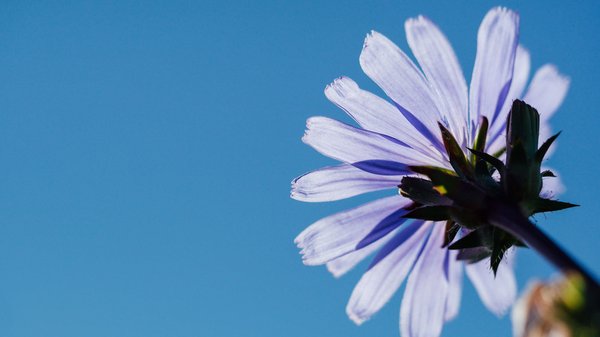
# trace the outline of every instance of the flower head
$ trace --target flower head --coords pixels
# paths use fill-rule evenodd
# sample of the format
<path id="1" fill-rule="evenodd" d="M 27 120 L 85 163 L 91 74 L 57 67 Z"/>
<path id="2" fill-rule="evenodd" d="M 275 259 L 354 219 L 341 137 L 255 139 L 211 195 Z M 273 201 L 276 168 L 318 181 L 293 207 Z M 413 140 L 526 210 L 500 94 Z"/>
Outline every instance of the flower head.
<path id="1" fill-rule="evenodd" d="M 525 293 L 515 304 L 512 313 L 514 337 L 588 337 L 597 336 L 600 331 L 600 294 L 597 288 L 590 287 L 583 277 L 576 273 L 568 273 L 564 278 L 547 283 L 537 282 L 531 283 Z"/>
<path id="2" fill-rule="evenodd" d="M 419 64 L 420 69 L 396 45 L 378 32 L 367 35 L 360 58 L 361 69 L 387 94 L 388 101 L 362 89 L 347 77 L 338 78 L 324 90 L 327 98 L 346 112 L 360 127 L 356 127 L 324 117 L 309 118 L 303 141 L 321 153 L 343 163 L 305 174 L 292 182 L 292 199 L 311 202 L 333 201 L 373 191 L 397 188 L 403 178 L 418 176 L 417 167 L 433 167 L 457 174 L 460 170 L 450 158 L 453 152 L 470 157 L 469 147 L 504 157 L 506 121 L 513 99 L 522 97 L 540 111 L 540 139 L 545 140 L 551 132 L 547 122 L 565 97 L 569 81 L 551 65 L 545 65 L 537 71 L 524 95 L 530 69 L 529 52 L 518 44 L 518 14 L 503 8 L 493 8 L 485 17 L 479 29 L 476 60 L 469 90 L 458 61 L 446 37 L 429 19 L 421 16 L 407 21 L 405 25 L 408 43 Z M 447 234 L 453 232 L 446 221 L 406 219 L 414 209 L 415 201 L 404 194 L 385 198 L 321 219 L 304 230 L 295 240 L 307 265 L 325 265 L 338 278 L 371 254 L 377 253 L 352 293 L 347 309 L 348 316 L 358 324 L 368 319 L 382 307 L 408 277 L 400 315 L 402 336 L 439 336 L 444 322 L 456 317 L 460 304 L 463 267 L 486 307 L 496 314 L 503 314 L 515 299 L 516 283 L 512 268 L 513 254 L 509 251 L 496 276 L 490 269 L 489 255 L 483 255 L 483 260 L 469 264 L 457 259 L 459 251 L 443 248 L 451 241 Z M 562 189 L 556 177 L 544 178 L 540 194 L 548 198 L 556 195 Z M 421 181 L 415 179 L 411 186 L 403 186 L 418 192 Z M 484 127 L 486 138 L 478 137 Z"/>

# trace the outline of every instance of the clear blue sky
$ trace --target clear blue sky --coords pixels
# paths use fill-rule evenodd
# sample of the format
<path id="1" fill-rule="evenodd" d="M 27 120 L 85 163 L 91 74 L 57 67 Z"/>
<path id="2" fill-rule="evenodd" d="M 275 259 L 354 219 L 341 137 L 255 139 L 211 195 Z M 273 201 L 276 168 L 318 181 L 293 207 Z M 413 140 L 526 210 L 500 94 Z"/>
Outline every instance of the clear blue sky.
<path id="1" fill-rule="evenodd" d="M 580 208 L 538 218 L 541 225 L 599 276 L 598 167 L 600 160 L 600 83 L 599 2 L 519 1 L 246 1 L 78 1 L 52 2 L 2 1 L 0 11 L 0 336 L 141 336 L 272 337 L 321 336 L 398 336 L 399 294 L 371 321 L 358 328 L 344 315 L 345 304 L 364 266 L 337 281 L 323 268 L 303 266 L 292 240 L 303 228 L 323 216 L 374 198 L 370 196 L 326 204 L 305 204 L 289 199 L 289 180 L 306 171 L 333 163 L 300 142 L 306 118 L 314 114 L 349 120 L 323 96 L 323 87 L 336 77 L 347 74 L 368 89 L 377 90 L 360 69 L 357 61 L 365 34 L 374 28 L 406 48 L 402 23 L 409 17 L 424 13 L 440 25 L 454 45 L 468 79 L 472 68 L 477 27 L 486 11 L 496 4 L 506 5 L 521 12 L 521 42 L 531 51 L 533 68 L 552 61 L 573 80 L 566 101 L 553 120 L 556 128 L 565 130 L 550 164 L 560 172 L 569 189 L 562 199 L 581 204 Z M 509 320 L 499 320 L 485 310 L 468 282 L 459 318 L 445 327 L 444 336 L 509 336 Z M 520 251 L 517 273 L 521 287 L 532 276 L 549 277 L 554 270 L 530 251 Z"/>

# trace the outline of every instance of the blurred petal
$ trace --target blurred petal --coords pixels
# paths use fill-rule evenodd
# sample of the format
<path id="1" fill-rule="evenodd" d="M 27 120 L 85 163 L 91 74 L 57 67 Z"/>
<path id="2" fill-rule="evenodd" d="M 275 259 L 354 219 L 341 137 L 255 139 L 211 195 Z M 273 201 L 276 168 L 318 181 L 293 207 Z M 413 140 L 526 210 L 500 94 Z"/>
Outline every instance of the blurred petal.
<path id="1" fill-rule="evenodd" d="M 408 279 L 400 311 L 400 328 L 402 336 L 419 337 L 438 337 L 441 333 L 445 317 L 447 298 L 449 291 L 449 283 L 443 273 L 446 261 L 446 248 L 441 248 L 445 234 L 445 226 L 441 223 L 435 223 L 430 236 Z"/>
<path id="2" fill-rule="evenodd" d="M 440 115 L 434 101 L 433 93 L 424 77 L 413 63 L 397 46 L 384 36 L 374 31 L 366 38 L 360 58 L 360 63 L 363 70 L 372 80 L 380 86 L 383 90 L 398 106 L 400 110 L 414 127 L 440 149 L 442 149 L 437 123 L 440 119 Z"/>
<path id="3" fill-rule="evenodd" d="M 509 90 L 513 76 L 513 70 L 518 40 L 519 17 L 516 13 L 505 8 L 498 7 L 489 11 L 483 20 L 479 29 L 477 41 L 477 53 L 471 81 L 470 94 L 470 108 L 472 121 L 476 124 L 480 116 L 486 116 L 490 123 L 494 123 L 503 105 Z"/>
<path id="4" fill-rule="evenodd" d="M 358 243 L 366 237 L 383 220 L 391 214 L 413 202 L 403 197 L 399 195 L 380 199 L 353 209 L 338 213 L 324 218 L 316 222 L 304 230 L 294 241 L 301 250 L 303 262 L 308 265 L 320 265 L 354 251 Z M 402 223 L 405 219 L 400 219 L 398 223 Z"/>
<path id="5" fill-rule="evenodd" d="M 540 118 L 542 123 L 548 120 L 561 105 L 565 97 L 569 87 L 570 82 L 569 78 L 559 73 L 558 69 L 554 65 L 546 64 L 539 69 L 535 74 L 523 100 L 537 109 L 540 114 Z"/>
<path id="6" fill-rule="evenodd" d="M 318 202 L 338 200 L 373 191 L 391 188 L 396 188 L 402 176 L 386 176 L 369 173 L 347 164 L 337 166 L 327 167 L 314 171 L 308 173 L 297 178 L 292 181 L 292 186 L 291 197 L 297 200 L 308 202 Z"/>
<path id="7" fill-rule="evenodd" d="M 403 145 L 391 138 L 372 132 L 356 128 L 332 119 L 321 117 L 312 117 L 307 120 L 307 129 L 302 140 L 321 153 L 334 159 L 351 164 L 360 163 L 366 163 L 375 160 L 398 165 L 394 168 L 388 165 L 388 169 L 394 169 L 396 175 L 405 174 L 409 172 L 406 166 L 412 164 L 431 164 L 432 160 L 413 149 Z M 365 170 L 370 167 L 364 164 L 361 169 Z M 391 175 L 392 171 L 387 174 Z"/>
<path id="8" fill-rule="evenodd" d="M 554 135 L 554 133 L 548 120 L 540 120 L 539 141 L 540 145 Z M 548 150 L 544 158 L 547 159 L 551 157 L 554 153 L 559 145 L 559 144 L 560 143 L 555 141 Z"/>
<path id="9" fill-rule="evenodd" d="M 436 151 L 431 151 L 432 144 L 413 127 L 397 108 L 385 100 L 369 92 L 360 89 L 358 85 L 348 77 L 341 77 L 326 87 L 325 94 L 329 100 L 341 108 L 360 125 L 363 129 L 391 136 L 418 150 L 422 153 L 433 158 L 441 159 L 440 154 Z"/>
<path id="10" fill-rule="evenodd" d="M 462 291 L 463 262 L 456 259 L 458 251 L 454 250 L 447 250 L 447 276 L 449 284 L 448 296 L 446 304 L 446 310 L 444 320 L 447 321 L 451 320 L 457 316 L 459 311 L 461 299 Z"/>
<path id="11" fill-rule="evenodd" d="M 468 97 L 466 82 L 462 70 L 455 54 L 448 40 L 435 24 L 425 17 L 419 17 L 407 20 L 405 26 L 408 43 L 420 66 L 427 78 L 431 86 L 436 92 L 440 111 L 444 111 L 444 117 L 446 117 L 451 131 L 461 145 L 466 141 L 466 134 L 468 107 L 467 103 Z"/>
<path id="12" fill-rule="evenodd" d="M 466 265 L 465 269 L 468 276 L 475 287 L 478 294 L 484 305 L 495 314 L 499 316 L 504 315 L 508 309 L 515 301 L 517 289 L 516 281 L 513 269 L 514 249 L 510 249 L 505 256 L 506 262 L 501 264 L 495 277 L 490 267 L 490 262 L 488 258 L 476 263 Z"/>
<path id="13" fill-rule="evenodd" d="M 391 252 L 364 274 L 354 289 L 346 309 L 348 316 L 357 324 L 361 324 L 368 319 L 379 310 L 389 300 L 399 287 L 412 267 L 420 252 L 424 241 L 431 229 L 431 224 L 417 221 L 412 223 L 404 229 L 387 243 L 386 246 L 391 247 Z"/>

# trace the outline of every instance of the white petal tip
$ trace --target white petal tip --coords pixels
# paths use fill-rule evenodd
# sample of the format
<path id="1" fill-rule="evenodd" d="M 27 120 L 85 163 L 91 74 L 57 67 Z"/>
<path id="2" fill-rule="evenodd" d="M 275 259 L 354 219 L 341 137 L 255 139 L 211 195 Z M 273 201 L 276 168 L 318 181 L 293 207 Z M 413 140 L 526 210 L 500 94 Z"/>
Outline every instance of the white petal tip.
<path id="1" fill-rule="evenodd" d="M 301 249 L 304 248 L 304 243 L 303 245 L 304 239 L 304 238 L 306 235 L 304 231 L 298 235 L 294 240 L 294 245 L 295 243 L 297 247 Z"/>
<path id="2" fill-rule="evenodd" d="M 332 274 L 333 277 L 337 279 L 344 275 L 344 272 L 342 272 L 339 270 L 333 267 L 329 264 L 326 265 L 328 271 Z"/>
<path id="3" fill-rule="evenodd" d="M 362 325 L 368 318 L 362 318 L 360 317 L 349 309 L 347 309 L 347 314 L 350 319 L 351 320 L 358 326 Z"/>
<path id="4" fill-rule="evenodd" d="M 562 81 L 563 81 L 567 84 L 571 83 L 570 82 L 570 77 L 569 77 L 566 75 L 561 73 L 556 65 L 552 64 L 547 64 L 542 67 L 545 68 L 550 73 L 555 76 Z"/>
<path id="5" fill-rule="evenodd" d="M 327 85 L 324 91 L 325 95 L 329 100 L 335 104 L 340 104 L 340 98 L 347 97 L 360 90 L 358 84 L 348 77 L 339 77 L 331 83 Z"/>
<path id="6" fill-rule="evenodd" d="M 498 6 L 493 8 L 487 13 L 489 14 L 493 13 L 494 14 L 517 14 L 516 12 L 506 7 L 502 6 Z"/>
<path id="7" fill-rule="evenodd" d="M 489 20 L 493 20 L 492 22 L 498 20 L 502 20 L 501 22 L 504 24 L 516 24 L 518 27 L 519 21 L 519 14 L 516 12 L 506 7 L 499 7 L 501 6 L 490 9 L 484 18 L 483 22 L 491 22 Z"/>
<path id="8" fill-rule="evenodd" d="M 305 196 L 301 193 L 300 193 L 295 190 L 295 186 L 292 186 L 292 190 L 293 189 L 290 193 L 290 198 L 299 201 L 305 201 Z"/>
<path id="9" fill-rule="evenodd" d="M 503 307 L 499 308 L 496 308 L 490 311 L 499 318 L 505 316 L 508 311 L 510 307 L 510 305 L 508 306 Z"/>
<path id="10" fill-rule="evenodd" d="M 381 34 L 374 30 L 371 30 L 366 36 L 363 45 L 363 49 L 367 48 L 370 41 L 381 36 Z"/>
<path id="11" fill-rule="evenodd" d="M 418 15 L 418 16 L 411 18 L 407 19 L 405 22 L 405 28 L 417 26 L 425 24 L 431 23 L 431 22 L 427 17 L 422 15 Z"/>

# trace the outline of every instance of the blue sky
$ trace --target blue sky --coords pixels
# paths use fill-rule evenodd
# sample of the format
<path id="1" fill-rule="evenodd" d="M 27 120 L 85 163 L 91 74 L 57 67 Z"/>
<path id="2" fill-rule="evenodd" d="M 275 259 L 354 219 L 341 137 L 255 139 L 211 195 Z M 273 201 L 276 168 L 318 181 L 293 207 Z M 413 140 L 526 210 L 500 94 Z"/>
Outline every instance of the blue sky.
<path id="1" fill-rule="evenodd" d="M 531 51 L 533 69 L 551 61 L 572 78 L 571 90 L 552 123 L 563 133 L 551 162 L 569 188 L 563 199 L 583 205 L 579 208 L 537 218 L 542 227 L 599 276 L 598 239 L 600 232 L 595 212 L 599 207 L 597 172 L 600 157 L 598 132 L 600 27 L 600 4 L 594 1 L 567 2 L 551 1 L 295 1 L 224 1 L 159 1 L 53 2 L 3 1 L 0 5 L 0 242 L 0 336 L 220 336 L 398 336 L 399 294 L 368 323 L 358 328 L 344 315 L 345 304 L 364 266 L 337 281 L 323 268 L 303 266 L 292 239 L 305 227 L 322 216 L 371 200 L 373 195 L 328 204 L 305 204 L 289 199 L 289 181 L 300 173 L 333 163 L 300 142 L 307 116 L 323 115 L 348 121 L 347 117 L 324 98 L 323 87 L 338 76 L 348 75 L 370 90 L 381 93 L 359 68 L 358 57 L 365 34 L 375 28 L 406 50 L 403 20 L 424 13 L 444 30 L 456 50 L 468 79 L 474 62 L 476 30 L 488 8 L 501 3 L 521 13 L 521 42 Z M 443 336 L 509 336 L 511 326 L 506 318 L 500 320 L 486 311 L 467 282 L 460 316 L 445 327 Z M 530 277 L 549 277 L 555 271 L 533 252 L 521 250 L 516 271 L 522 288 Z"/>

